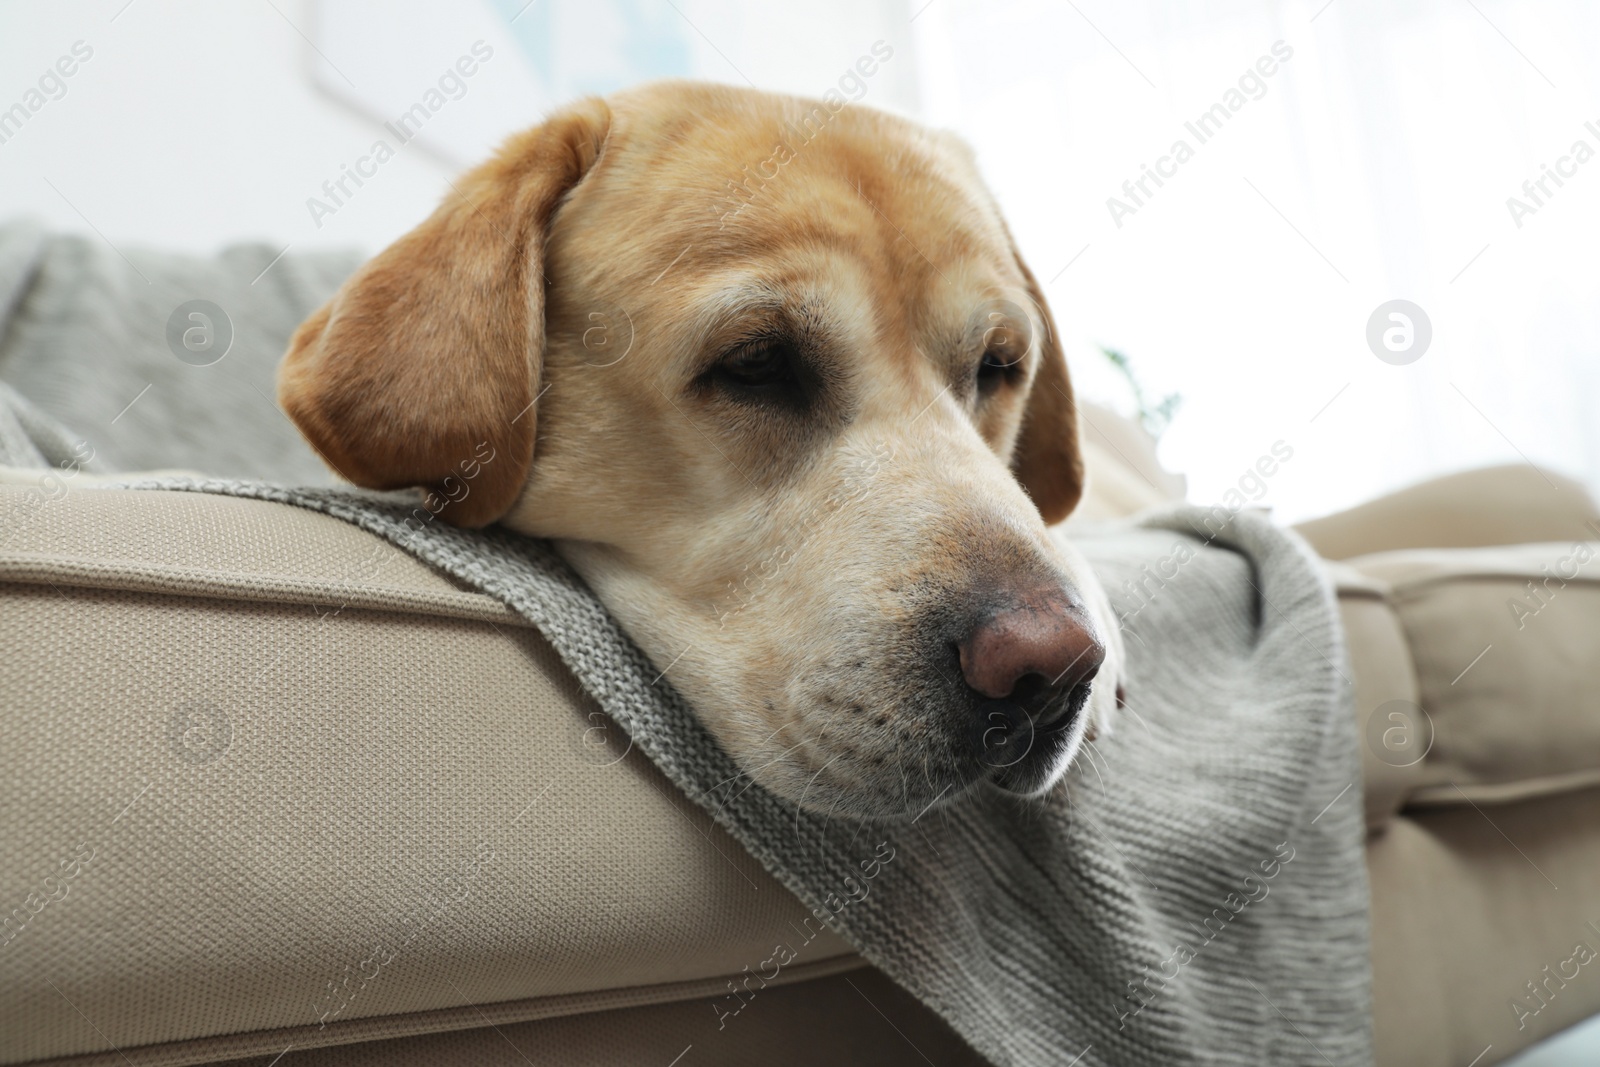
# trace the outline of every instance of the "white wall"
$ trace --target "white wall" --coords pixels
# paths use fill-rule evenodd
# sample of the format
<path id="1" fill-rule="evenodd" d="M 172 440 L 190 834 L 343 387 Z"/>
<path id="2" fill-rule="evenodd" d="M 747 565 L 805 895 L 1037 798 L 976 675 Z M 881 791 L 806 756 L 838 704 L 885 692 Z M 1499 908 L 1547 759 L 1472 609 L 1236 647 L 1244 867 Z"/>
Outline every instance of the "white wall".
<path id="1" fill-rule="evenodd" d="M 354 246 L 374 252 L 423 218 L 448 190 L 446 181 L 507 133 L 534 124 L 553 101 L 533 87 L 495 0 L 263 0 L 11 0 L 0 4 L 0 110 L 14 104 L 78 40 L 94 53 L 66 82 L 65 96 L 47 103 L 0 147 L 0 220 L 30 213 L 56 229 L 99 232 L 115 245 L 144 243 L 203 252 L 245 238 L 298 248 Z M 899 0 L 771 5 L 763 10 L 732 0 L 678 0 L 687 48 L 690 75 L 818 96 L 878 38 L 897 37 L 899 65 L 874 78 L 867 103 L 914 110 L 916 81 L 904 6 Z M 432 120 L 459 149 L 451 159 L 433 146 L 407 146 L 333 216 L 316 226 L 305 202 L 367 150 L 381 130 L 382 105 L 364 112 L 335 97 L 353 96 L 347 75 L 366 96 L 400 102 L 389 113 L 403 109 L 482 34 L 499 32 L 497 55 L 472 77 L 469 91 Z M 538 0 L 519 28 L 555 11 L 542 25 L 575 39 L 556 43 L 564 55 L 602 59 L 585 0 Z M 625 70 L 609 70 L 610 81 L 556 79 L 556 89 L 638 81 Z"/>
<path id="2" fill-rule="evenodd" d="M 1080 0 L 1076 8 L 1037 0 L 674 0 L 609 0 L 612 8 L 674 18 L 693 75 L 819 96 L 880 37 L 897 51 L 864 100 L 958 128 L 971 142 L 1073 345 L 1079 391 L 1128 409 L 1128 394 L 1089 342 L 1126 350 L 1153 393 L 1181 392 L 1185 404 L 1162 445 L 1167 465 L 1190 473 L 1193 498 L 1213 503 L 1279 438 L 1297 451 L 1260 500 L 1288 519 L 1328 510 L 1442 471 L 1525 458 L 1600 483 L 1600 271 L 1592 246 L 1600 225 L 1600 162 L 1588 164 L 1522 229 L 1508 219 L 1504 200 L 1555 159 L 1600 116 L 1600 72 L 1589 56 L 1600 18 L 1588 0 L 1482 0 L 1476 5 L 1357 0 Z M 436 144 L 406 148 L 318 228 L 306 200 L 370 147 L 388 100 L 413 100 L 487 23 L 504 22 L 524 0 L 0 0 L 0 110 L 14 103 L 79 40 L 94 54 L 0 151 L 0 220 L 26 212 L 61 230 L 97 231 L 117 247 L 141 243 L 201 251 L 248 238 L 301 250 L 327 245 L 377 250 L 430 212 L 463 160 L 572 92 L 632 81 L 629 53 L 595 21 L 591 0 L 537 0 L 515 32 L 563 36 L 553 91 L 535 88 L 508 38 L 466 94 L 431 121 Z M 1108 219 L 1106 202 L 1281 37 L 1297 51 L 1225 132 L 1121 228 Z M 1419 300 L 1433 317 L 1433 350 L 1407 368 L 1380 364 L 1362 337 L 1368 314 L 1391 296 Z M 337 97 L 378 97 L 364 112 Z"/>
<path id="3" fill-rule="evenodd" d="M 0 215 L 33 214 L 53 227 L 78 232 L 96 229 L 114 245 L 145 243 L 204 252 L 238 239 L 262 239 L 276 244 L 380 246 L 432 208 L 449 170 L 420 152 L 401 156 L 365 194 L 362 202 L 318 231 L 311 224 L 304 202 L 340 164 L 371 142 L 371 124 L 314 89 L 307 75 L 310 48 L 288 23 L 266 2 L 201 3 L 136 0 L 118 15 L 125 0 L 39 4 L 18 1 L 0 10 L 0 106 L 9 105 L 52 63 L 82 39 L 95 53 L 68 82 L 68 92 L 31 117 L 21 131 L 0 147 Z M 304 26 L 308 12 L 306 0 L 275 0 L 279 9 Z"/>

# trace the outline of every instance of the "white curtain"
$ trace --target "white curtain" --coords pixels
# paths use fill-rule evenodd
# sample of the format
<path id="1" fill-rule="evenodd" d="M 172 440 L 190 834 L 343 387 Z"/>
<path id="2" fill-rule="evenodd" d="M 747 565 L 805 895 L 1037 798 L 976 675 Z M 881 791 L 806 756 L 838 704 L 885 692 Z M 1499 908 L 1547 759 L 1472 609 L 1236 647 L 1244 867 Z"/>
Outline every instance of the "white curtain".
<path id="1" fill-rule="evenodd" d="M 1281 441 L 1294 452 L 1265 482 L 1260 501 L 1288 520 L 1325 512 L 1439 472 L 1523 459 L 1600 484 L 1600 80 L 1600 6 L 1584 0 L 1333 0 L 1181 3 L 1168 0 L 912 0 L 925 120 L 955 129 L 972 142 L 1073 347 L 1074 370 L 1083 392 L 1129 411 L 1129 392 L 1094 346 L 1123 351 L 1149 394 L 1181 393 L 1183 404 L 1161 444 L 1166 464 L 1189 474 L 1192 500 L 1215 503 Z M 1369 317 L 1394 298 L 1418 304 L 1432 325 L 1430 347 L 1404 366 L 1381 361 L 1367 342 Z"/>

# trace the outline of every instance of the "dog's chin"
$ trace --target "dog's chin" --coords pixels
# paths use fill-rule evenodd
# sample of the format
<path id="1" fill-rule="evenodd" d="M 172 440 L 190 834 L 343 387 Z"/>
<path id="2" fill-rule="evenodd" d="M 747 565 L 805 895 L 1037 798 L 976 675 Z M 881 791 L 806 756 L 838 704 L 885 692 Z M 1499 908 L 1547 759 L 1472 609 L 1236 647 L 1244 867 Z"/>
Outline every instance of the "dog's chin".
<path id="1" fill-rule="evenodd" d="M 792 763 L 781 771 L 770 765 L 751 774 L 758 786 L 794 807 L 827 819 L 881 822 L 908 822 L 981 786 L 993 772 L 970 757 L 958 758 L 954 752 L 924 760 L 920 754 L 909 751 L 902 759 L 859 760 L 824 751 L 803 762 Z"/>
<path id="2" fill-rule="evenodd" d="M 826 819 L 868 822 L 909 823 L 936 808 L 941 807 L 983 785 L 988 779 L 975 767 L 970 774 L 955 776 L 944 782 L 922 783 L 922 788 L 910 793 L 875 789 L 870 786 L 839 787 L 824 792 L 812 787 L 803 800 L 783 789 L 772 790 L 802 809 Z"/>
<path id="3" fill-rule="evenodd" d="M 1074 728 L 1071 736 L 1030 753 L 1017 763 L 995 769 L 985 780 L 990 787 L 1001 792 L 1026 799 L 1040 799 L 1049 794 L 1065 777 L 1083 742 L 1081 729 Z"/>
<path id="4" fill-rule="evenodd" d="M 803 810 L 830 819 L 894 822 L 912 822 L 933 810 L 960 803 L 978 791 L 993 791 L 1024 800 L 1037 800 L 1048 796 L 1065 777 L 1085 742 L 1086 727 L 1081 719 L 1064 730 L 1039 734 L 1025 752 L 1000 762 L 952 752 L 926 762 L 912 751 L 900 759 L 859 765 L 847 758 L 824 763 L 820 772 L 816 766 L 798 765 L 776 775 L 757 772 L 754 776 L 760 787 Z"/>

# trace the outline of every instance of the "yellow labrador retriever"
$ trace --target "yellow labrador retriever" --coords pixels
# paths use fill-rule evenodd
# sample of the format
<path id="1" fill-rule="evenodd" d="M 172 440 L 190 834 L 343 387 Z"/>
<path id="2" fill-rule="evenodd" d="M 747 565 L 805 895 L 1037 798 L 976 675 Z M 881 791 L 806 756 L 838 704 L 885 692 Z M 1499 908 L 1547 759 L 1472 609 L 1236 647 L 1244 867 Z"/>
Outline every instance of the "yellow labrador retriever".
<path id="1" fill-rule="evenodd" d="M 1072 388 L 1044 299 L 960 140 L 866 108 L 690 83 L 661 83 L 574 106 L 518 137 L 463 179 L 432 217 L 363 267 L 296 334 L 280 371 L 280 403 L 339 476 L 369 488 L 423 487 L 428 510 L 464 527 L 492 523 L 552 541 L 745 770 L 764 787 L 811 809 L 866 816 L 914 815 L 981 782 L 1036 796 L 1058 784 L 1086 732 L 1109 725 L 1122 658 L 1114 614 L 1083 560 L 1049 527 L 1071 512 L 1083 489 Z"/>

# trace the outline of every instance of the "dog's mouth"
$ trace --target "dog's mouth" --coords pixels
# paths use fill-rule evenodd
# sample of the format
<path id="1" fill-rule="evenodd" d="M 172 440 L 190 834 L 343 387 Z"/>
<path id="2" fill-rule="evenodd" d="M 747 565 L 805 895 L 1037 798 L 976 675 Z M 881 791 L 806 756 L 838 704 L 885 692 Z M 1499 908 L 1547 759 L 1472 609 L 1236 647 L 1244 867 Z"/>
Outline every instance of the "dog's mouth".
<path id="1" fill-rule="evenodd" d="M 1091 693 L 1091 684 L 1086 682 L 1073 687 L 1033 713 L 1015 699 L 987 700 L 980 708 L 978 741 L 979 763 L 988 770 L 987 779 L 1001 790 L 1021 795 L 1033 795 L 1050 784 L 1061 755 L 1072 746 Z"/>

